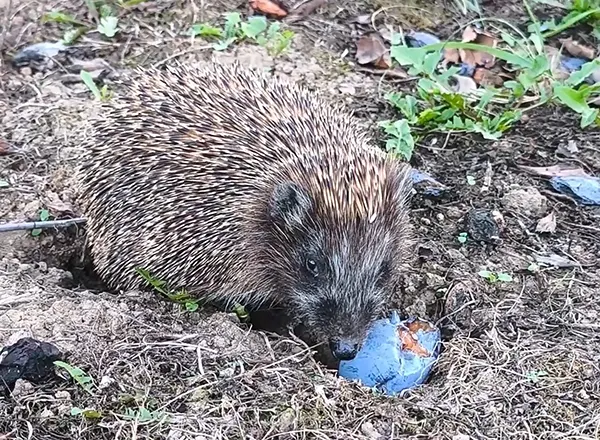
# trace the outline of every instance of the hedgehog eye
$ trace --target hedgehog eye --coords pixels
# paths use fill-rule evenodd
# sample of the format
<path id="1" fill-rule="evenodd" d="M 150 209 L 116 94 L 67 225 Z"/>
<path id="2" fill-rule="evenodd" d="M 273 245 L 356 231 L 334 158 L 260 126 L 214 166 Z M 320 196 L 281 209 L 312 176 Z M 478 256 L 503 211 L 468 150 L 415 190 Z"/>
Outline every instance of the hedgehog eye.
<path id="1" fill-rule="evenodd" d="M 309 272 L 315 277 L 319 276 L 318 275 L 318 269 L 316 261 L 313 259 L 310 258 L 306 260 L 306 267 Z"/>

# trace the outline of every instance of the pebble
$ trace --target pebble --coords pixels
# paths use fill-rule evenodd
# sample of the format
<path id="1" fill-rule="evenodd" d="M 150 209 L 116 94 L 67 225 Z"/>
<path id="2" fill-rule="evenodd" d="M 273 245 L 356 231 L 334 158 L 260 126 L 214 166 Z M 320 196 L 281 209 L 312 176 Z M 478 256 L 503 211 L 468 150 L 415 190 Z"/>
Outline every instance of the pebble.
<path id="1" fill-rule="evenodd" d="M 71 396 L 69 392 L 65 390 L 60 390 L 55 393 L 55 398 L 58 400 L 64 400 L 68 401 L 71 400 Z"/>
<path id="2" fill-rule="evenodd" d="M 523 215 L 530 217 L 541 217 L 546 212 L 547 206 L 547 198 L 540 193 L 535 187 L 524 187 L 510 190 L 502 197 L 501 202 L 506 209 L 515 211 Z"/>
<path id="3" fill-rule="evenodd" d="M 32 394 L 34 390 L 34 385 L 29 382 L 22 379 L 18 379 L 15 383 L 14 388 L 12 392 L 12 396 L 17 399 L 26 395 Z"/>

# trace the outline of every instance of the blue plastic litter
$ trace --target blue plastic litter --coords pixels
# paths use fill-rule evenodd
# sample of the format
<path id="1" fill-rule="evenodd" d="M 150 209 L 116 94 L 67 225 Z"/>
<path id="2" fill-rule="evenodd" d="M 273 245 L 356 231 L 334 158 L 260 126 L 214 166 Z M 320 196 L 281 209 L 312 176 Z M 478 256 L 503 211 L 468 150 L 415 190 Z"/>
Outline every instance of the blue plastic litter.
<path id="1" fill-rule="evenodd" d="M 340 362 L 338 374 L 348 380 L 360 382 L 363 386 L 375 388 L 389 395 L 397 395 L 416 386 L 423 384 L 428 377 L 439 354 L 441 335 L 440 330 L 427 321 L 412 319 L 401 321 L 397 313 L 393 312 L 391 318 L 378 320 L 371 329 L 361 349 L 353 360 Z M 403 343 L 408 338 L 411 342 L 412 348 Z"/>
<path id="2" fill-rule="evenodd" d="M 560 61 L 561 67 L 569 73 L 580 69 L 584 63 L 586 63 L 590 61 L 582 58 L 578 58 L 565 56 L 561 56 Z"/>
<path id="3" fill-rule="evenodd" d="M 18 67 L 25 65 L 32 61 L 41 61 L 46 58 L 54 57 L 59 53 L 67 49 L 63 43 L 59 42 L 52 43 L 50 42 L 42 42 L 27 46 L 17 53 L 13 58 L 14 65 Z"/>
<path id="4" fill-rule="evenodd" d="M 423 32 L 411 32 L 405 36 L 406 44 L 410 47 L 421 47 L 429 45 L 434 44 L 440 43 L 441 40 L 437 37 L 429 33 Z"/>
<path id="5" fill-rule="evenodd" d="M 419 171 L 415 169 L 411 169 L 411 179 L 414 186 L 417 191 L 429 196 L 433 196 L 436 197 L 441 195 L 447 188 L 446 186 L 436 180 L 432 177 L 426 173 Z"/>
<path id="6" fill-rule="evenodd" d="M 456 73 L 459 75 L 464 76 L 473 77 L 475 70 L 475 66 L 473 66 L 463 63 L 461 63 L 459 67 L 460 70 Z"/>
<path id="7" fill-rule="evenodd" d="M 557 176 L 552 178 L 550 182 L 554 189 L 562 193 L 570 196 L 580 203 L 586 205 L 600 205 L 600 179 L 592 176 L 569 176 L 561 177 Z"/>

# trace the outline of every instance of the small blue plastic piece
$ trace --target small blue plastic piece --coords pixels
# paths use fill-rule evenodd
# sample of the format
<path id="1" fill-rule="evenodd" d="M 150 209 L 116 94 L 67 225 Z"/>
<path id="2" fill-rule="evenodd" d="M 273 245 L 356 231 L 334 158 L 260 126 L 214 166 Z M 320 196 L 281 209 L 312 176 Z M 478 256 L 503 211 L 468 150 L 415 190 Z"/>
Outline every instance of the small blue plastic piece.
<path id="1" fill-rule="evenodd" d="M 426 173 L 425 173 L 413 168 L 411 171 L 411 176 L 412 184 L 419 188 L 416 189 L 421 192 L 425 195 L 435 197 L 441 196 L 447 188 L 442 184 Z"/>
<path id="2" fill-rule="evenodd" d="M 428 377 L 433 365 L 438 358 L 441 339 L 440 330 L 427 321 L 411 319 L 402 322 L 394 311 L 390 318 L 376 321 L 366 338 L 365 342 L 355 358 L 348 361 L 341 361 L 338 370 L 340 376 L 352 381 L 359 381 L 363 386 L 375 388 L 389 395 L 396 395 L 422 384 Z M 408 332 L 415 337 L 420 350 L 426 350 L 429 357 L 404 347 L 399 333 Z"/>
<path id="3" fill-rule="evenodd" d="M 24 48 L 13 57 L 13 63 L 17 66 L 25 65 L 31 61 L 40 61 L 46 58 L 55 56 L 59 53 L 67 49 L 63 43 L 59 42 L 51 43 L 53 42 L 42 42 L 33 44 Z"/>
<path id="4" fill-rule="evenodd" d="M 440 39 L 436 36 L 432 34 L 425 32 L 411 32 L 405 36 L 406 44 L 410 47 L 421 47 L 429 45 L 434 44 L 440 43 Z"/>
<path id="5" fill-rule="evenodd" d="M 577 201 L 584 205 L 600 205 L 600 179 L 592 176 L 570 176 L 558 177 L 559 176 L 551 178 L 550 182 L 554 189 L 564 194 L 571 196 Z"/>
<path id="6" fill-rule="evenodd" d="M 461 63 L 459 67 L 460 70 L 456 73 L 462 76 L 473 77 L 475 70 L 475 66 L 472 66 L 465 63 Z"/>
<path id="7" fill-rule="evenodd" d="M 564 69 L 569 73 L 581 69 L 582 65 L 588 62 L 589 60 L 574 57 L 562 56 L 560 59 L 560 63 L 563 69 Z"/>

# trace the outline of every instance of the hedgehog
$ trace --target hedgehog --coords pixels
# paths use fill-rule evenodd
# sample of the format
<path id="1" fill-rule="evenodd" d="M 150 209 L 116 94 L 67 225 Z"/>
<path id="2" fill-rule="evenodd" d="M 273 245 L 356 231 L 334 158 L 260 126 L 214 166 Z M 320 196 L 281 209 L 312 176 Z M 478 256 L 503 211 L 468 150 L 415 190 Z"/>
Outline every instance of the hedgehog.
<path id="1" fill-rule="evenodd" d="M 352 359 L 361 347 L 371 324 L 383 314 L 389 304 L 400 295 L 400 281 L 414 251 L 408 204 L 412 189 L 409 166 L 379 149 L 349 109 L 298 83 L 237 64 L 177 65 L 164 68 L 139 68 L 120 80 L 118 96 L 104 104 L 93 124 L 79 173 L 80 202 L 86 221 L 88 248 L 95 272 L 110 290 L 143 289 L 146 283 L 136 271 L 140 267 L 172 286 L 184 287 L 189 295 L 214 303 L 244 305 L 249 311 L 279 306 L 319 344 L 328 347 L 336 360 Z"/>

